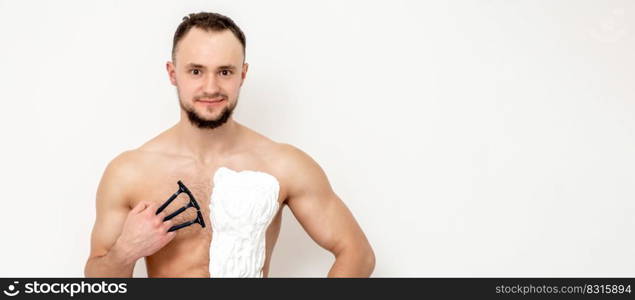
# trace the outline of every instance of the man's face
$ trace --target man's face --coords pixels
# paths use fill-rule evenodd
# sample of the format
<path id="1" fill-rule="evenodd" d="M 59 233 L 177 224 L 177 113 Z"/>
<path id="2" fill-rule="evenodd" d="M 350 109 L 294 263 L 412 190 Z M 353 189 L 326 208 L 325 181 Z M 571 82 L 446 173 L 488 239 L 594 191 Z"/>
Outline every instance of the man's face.
<path id="1" fill-rule="evenodd" d="M 176 86 L 181 107 L 185 112 L 192 123 L 200 128 L 215 128 L 225 123 L 236 106 L 240 90 L 247 71 L 248 65 L 244 63 L 243 46 L 230 30 L 215 32 L 193 27 L 188 32 L 178 43 L 175 55 L 175 62 L 167 62 L 167 68 L 172 84 Z"/>

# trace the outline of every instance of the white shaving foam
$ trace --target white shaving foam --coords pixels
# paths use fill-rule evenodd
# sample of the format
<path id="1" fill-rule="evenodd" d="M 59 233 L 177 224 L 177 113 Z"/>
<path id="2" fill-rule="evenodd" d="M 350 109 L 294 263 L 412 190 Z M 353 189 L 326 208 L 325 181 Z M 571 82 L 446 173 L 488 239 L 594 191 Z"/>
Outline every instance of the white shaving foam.
<path id="1" fill-rule="evenodd" d="M 266 248 L 266 232 L 269 225 L 277 213 L 279 205 L 278 203 L 279 183 L 275 177 L 267 173 L 248 170 L 238 172 L 225 167 L 220 167 L 213 176 L 214 186 L 210 202 L 210 216 L 213 232 L 210 251 L 210 277 L 262 277 Z"/>

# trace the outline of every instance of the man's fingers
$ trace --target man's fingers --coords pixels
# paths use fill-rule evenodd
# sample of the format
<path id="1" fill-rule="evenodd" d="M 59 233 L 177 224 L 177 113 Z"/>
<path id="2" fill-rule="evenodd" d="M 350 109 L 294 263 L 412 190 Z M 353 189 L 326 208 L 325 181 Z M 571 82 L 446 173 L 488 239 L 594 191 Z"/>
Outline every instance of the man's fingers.
<path id="1" fill-rule="evenodd" d="M 163 246 L 167 245 L 173 238 L 174 240 L 175 234 L 176 236 L 176 231 L 172 231 L 174 232 L 169 232 L 164 235 L 161 239 Z"/>
<path id="2" fill-rule="evenodd" d="M 159 227 L 162 226 L 162 219 L 159 218 L 155 216 L 150 216 L 150 221 L 153 227 L 157 228 L 161 228 Z"/>
<path id="3" fill-rule="evenodd" d="M 148 205 L 147 209 L 149 214 L 155 215 L 157 210 L 159 207 L 160 206 L 156 203 L 152 203 Z"/>
<path id="4" fill-rule="evenodd" d="M 162 226 L 162 230 L 165 232 L 167 232 L 174 224 L 175 223 L 171 220 L 169 220 L 164 222 L 163 222 Z"/>
<path id="5" fill-rule="evenodd" d="M 157 214 L 157 217 L 161 219 L 162 221 L 167 215 L 165 211 L 160 212 L 162 213 Z"/>
<path id="6" fill-rule="evenodd" d="M 149 204 L 149 202 L 143 201 L 141 201 L 129 212 L 134 213 L 139 213 L 145 210 Z"/>

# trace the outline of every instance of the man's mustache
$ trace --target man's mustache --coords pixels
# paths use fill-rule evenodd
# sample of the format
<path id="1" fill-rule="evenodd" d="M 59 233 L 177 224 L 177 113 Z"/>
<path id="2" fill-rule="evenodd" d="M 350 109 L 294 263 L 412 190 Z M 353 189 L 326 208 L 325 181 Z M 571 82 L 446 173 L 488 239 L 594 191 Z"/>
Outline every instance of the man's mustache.
<path id="1" fill-rule="evenodd" d="M 205 94 L 198 96 L 194 97 L 194 100 L 207 99 L 216 99 L 220 98 L 224 100 L 227 99 L 227 96 L 221 93 L 217 93 L 213 94 Z"/>

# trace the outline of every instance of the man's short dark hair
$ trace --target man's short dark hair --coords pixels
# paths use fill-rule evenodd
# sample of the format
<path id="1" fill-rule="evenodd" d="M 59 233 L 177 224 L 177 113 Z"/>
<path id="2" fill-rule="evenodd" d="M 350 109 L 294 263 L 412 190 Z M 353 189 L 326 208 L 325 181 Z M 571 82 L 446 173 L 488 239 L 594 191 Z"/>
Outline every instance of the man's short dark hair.
<path id="1" fill-rule="evenodd" d="M 243 46 L 243 53 L 245 56 L 246 42 L 246 38 L 242 31 L 234 22 L 231 18 L 217 13 L 205 12 L 200 12 L 198 13 L 192 13 L 187 16 L 183 17 L 183 20 L 177 28 L 173 39 L 172 56 L 172 60 L 175 61 L 175 54 L 178 42 L 187 34 L 192 27 L 196 27 L 208 31 L 212 31 L 216 32 L 225 30 L 229 30 L 233 33 Z"/>

